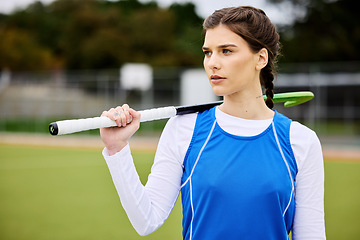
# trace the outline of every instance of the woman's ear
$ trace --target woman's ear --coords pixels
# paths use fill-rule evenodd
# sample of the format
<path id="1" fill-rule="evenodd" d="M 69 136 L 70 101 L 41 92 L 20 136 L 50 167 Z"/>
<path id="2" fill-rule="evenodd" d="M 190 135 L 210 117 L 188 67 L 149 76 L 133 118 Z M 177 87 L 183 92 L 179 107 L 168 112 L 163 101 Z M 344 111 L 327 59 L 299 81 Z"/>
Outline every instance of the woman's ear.
<path id="1" fill-rule="evenodd" d="M 259 70 L 260 70 L 266 66 L 268 62 L 268 52 L 266 48 L 262 48 L 257 54 L 257 60 L 256 69 Z"/>

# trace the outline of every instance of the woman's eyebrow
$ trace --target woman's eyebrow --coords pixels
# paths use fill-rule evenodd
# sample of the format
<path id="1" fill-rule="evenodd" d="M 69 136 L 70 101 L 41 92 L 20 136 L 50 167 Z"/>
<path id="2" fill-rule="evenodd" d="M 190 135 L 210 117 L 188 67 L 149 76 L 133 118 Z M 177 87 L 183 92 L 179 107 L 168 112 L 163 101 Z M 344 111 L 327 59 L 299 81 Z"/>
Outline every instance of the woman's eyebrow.
<path id="1" fill-rule="evenodd" d="M 219 45 L 218 48 L 224 48 L 233 47 L 237 47 L 237 45 L 233 44 L 222 44 L 224 45 Z"/>
<path id="2" fill-rule="evenodd" d="M 220 49 L 231 47 L 237 47 L 237 45 L 233 44 L 223 44 L 216 47 Z M 205 46 L 203 46 L 202 49 L 205 50 L 210 50 L 210 48 Z"/>

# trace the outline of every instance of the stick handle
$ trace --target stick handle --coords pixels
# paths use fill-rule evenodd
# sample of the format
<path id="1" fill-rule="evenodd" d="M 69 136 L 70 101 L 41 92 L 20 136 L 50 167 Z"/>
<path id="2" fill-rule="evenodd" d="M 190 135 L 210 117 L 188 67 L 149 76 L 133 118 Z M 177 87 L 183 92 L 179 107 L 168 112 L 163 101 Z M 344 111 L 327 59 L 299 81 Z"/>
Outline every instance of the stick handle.
<path id="1" fill-rule="evenodd" d="M 49 125 L 49 130 L 52 135 L 61 135 L 73 133 L 83 131 L 94 129 L 117 126 L 115 122 L 107 117 L 94 117 L 92 118 L 77 119 L 71 120 L 66 120 L 54 122 Z M 140 122 L 143 122 L 156 120 L 170 118 L 176 115 L 177 112 L 175 107 L 169 106 L 170 107 L 157 108 L 140 111 L 139 112 L 141 115 Z"/>

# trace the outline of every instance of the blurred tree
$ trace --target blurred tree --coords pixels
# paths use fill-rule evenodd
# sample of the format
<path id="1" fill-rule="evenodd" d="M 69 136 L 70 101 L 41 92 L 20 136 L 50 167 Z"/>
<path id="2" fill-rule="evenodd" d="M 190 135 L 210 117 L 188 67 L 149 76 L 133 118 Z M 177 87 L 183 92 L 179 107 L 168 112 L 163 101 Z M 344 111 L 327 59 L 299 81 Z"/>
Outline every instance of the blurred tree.
<path id="1" fill-rule="evenodd" d="M 167 9 L 162 9 L 154 2 L 143 3 L 138 0 L 115 1 L 101 0 L 56 0 L 50 4 L 35 2 L 25 8 L 9 14 L 0 14 L 0 68 L 6 67 L 12 70 L 41 69 L 60 67 L 70 69 L 110 68 L 118 67 L 125 62 L 147 62 L 153 65 L 162 66 L 200 66 L 202 61 L 202 20 L 196 13 L 194 3 L 174 3 Z M 267 0 L 273 4 L 292 3 L 295 20 L 293 24 L 280 27 L 284 58 L 280 60 L 284 62 L 337 61 L 345 61 L 358 60 L 357 54 L 359 50 L 360 34 L 359 16 L 356 11 L 355 0 Z"/>
<path id="2" fill-rule="evenodd" d="M 182 65 L 192 66 L 202 64 L 203 53 L 201 49 L 203 43 L 202 26 L 203 19 L 198 16 L 195 9 L 195 5 L 191 2 L 182 4 L 175 3 L 170 6 L 170 11 L 174 13 L 176 20 L 175 26 L 176 30 L 175 34 L 176 38 L 175 44 L 174 48 L 177 53 L 178 59 Z"/>
<path id="3" fill-rule="evenodd" d="M 103 58 L 109 56 L 108 62 L 115 59 L 108 53 L 107 39 L 100 39 L 103 37 L 98 35 L 100 34 L 102 29 L 107 29 L 109 23 L 107 14 L 103 14 L 103 12 L 99 11 L 97 7 L 97 1 L 93 0 L 76 1 L 76 0 L 60 0 L 55 2 L 54 11 L 64 16 L 66 20 L 61 31 L 59 46 L 66 58 L 66 68 L 71 69 L 94 68 L 100 68 L 105 67 L 100 63 L 104 63 Z M 103 44 L 96 47 L 92 47 L 94 43 L 98 43 Z M 111 27 L 111 31 L 115 31 L 115 27 Z M 113 67 L 115 63 L 107 67 Z M 93 57 L 98 58 L 102 59 L 92 59 Z M 73 8 L 68 9 L 69 5 Z M 69 16 L 65 16 L 68 12 Z M 109 33 L 105 36 L 108 37 Z"/>
<path id="4" fill-rule="evenodd" d="M 157 65 L 172 65 L 177 63 L 173 61 L 175 60 L 171 53 L 172 49 L 172 44 L 174 40 L 174 17 L 170 12 L 159 9 L 146 9 L 135 12 L 131 19 L 128 20 L 129 33 L 132 40 L 132 52 L 130 56 L 134 61 L 146 62 Z"/>
<path id="5" fill-rule="evenodd" d="M 45 48 L 37 43 L 31 33 L 25 31 L 14 29 L 8 29 L 0 31 L 0 51 L 1 55 L 0 60 L 0 65 L 1 69 L 22 70 L 29 70 L 46 69 L 50 67 L 55 62 L 52 56 L 50 49 Z"/>
<path id="6" fill-rule="evenodd" d="M 160 9 L 156 2 L 141 3 L 137 0 L 117 1 L 95 0 L 56 0 L 47 6 L 40 2 L 36 2 L 23 9 L 7 15 L 0 15 L 0 35 L 9 34 L 9 29 L 13 30 L 7 39 L 14 35 L 18 36 L 21 33 L 28 36 L 22 38 L 22 44 L 34 48 L 39 55 L 43 55 L 42 60 L 50 62 L 36 65 L 40 69 L 58 67 L 73 69 L 111 68 L 118 67 L 125 62 L 145 62 L 159 66 L 191 66 L 200 65 L 202 57 L 201 48 L 201 27 L 202 19 L 195 13 L 195 6 L 191 3 L 175 4 L 169 9 Z M 14 46 L 7 42 L 7 50 L 0 55 L 0 68 L 5 66 L 13 70 L 19 70 L 20 65 L 22 69 L 29 68 L 27 64 L 18 64 L 13 56 L 18 54 Z M 34 63 L 35 56 L 28 54 L 27 61 Z M 48 57 L 44 57 L 45 52 Z"/>
<path id="7" fill-rule="evenodd" d="M 356 1 L 350 0 L 290 0 L 295 8 L 305 9 L 304 14 L 298 15 L 293 25 L 287 26 L 281 30 L 281 41 L 283 45 L 283 54 L 285 57 L 281 60 L 284 62 L 302 62 L 325 61 L 359 61 L 358 53 L 360 53 L 360 16 L 357 11 L 357 5 Z M 286 0 L 269 0 L 270 2 L 277 3 L 283 2 Z"/>

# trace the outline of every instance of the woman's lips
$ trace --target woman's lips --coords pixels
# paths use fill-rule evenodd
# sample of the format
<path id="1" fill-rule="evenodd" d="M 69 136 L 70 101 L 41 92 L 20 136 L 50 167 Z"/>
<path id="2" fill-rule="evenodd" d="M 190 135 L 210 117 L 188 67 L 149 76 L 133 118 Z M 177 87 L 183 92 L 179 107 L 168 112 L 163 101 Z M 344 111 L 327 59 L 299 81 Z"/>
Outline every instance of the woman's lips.
<path id="1" fill-rule="evenodd" d="M 216 84 L 220 83 L 226 79 L 226 78 L 216 75 L 211 75 L 210 78 L 212 83 L 215 84 Z"/>

